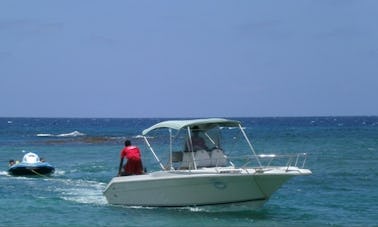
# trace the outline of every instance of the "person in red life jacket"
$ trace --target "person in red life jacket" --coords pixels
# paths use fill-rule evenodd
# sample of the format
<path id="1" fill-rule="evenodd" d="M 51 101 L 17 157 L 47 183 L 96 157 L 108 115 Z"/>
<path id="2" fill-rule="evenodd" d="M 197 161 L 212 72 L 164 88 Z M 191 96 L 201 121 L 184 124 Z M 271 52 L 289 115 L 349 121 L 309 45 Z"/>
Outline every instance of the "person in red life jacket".
<path id="1" fill-rule="evenodd" d="M 125 147 L 122 149 L 120 157 L 120 163 L 118 172 L 118 176 L 136 175 L 143 174 L 143 167 L 141 159 L 140 149 L 136 146 L 133 146 L 130 141 L 131 140 L 126 140 L 125 143 Z M 123 162 L 124 158 L 128 159 L 127 160 L 127 163 L 123 166 Z M 122 172 L 122 167 L 123 167 L 123 171 Z"/>

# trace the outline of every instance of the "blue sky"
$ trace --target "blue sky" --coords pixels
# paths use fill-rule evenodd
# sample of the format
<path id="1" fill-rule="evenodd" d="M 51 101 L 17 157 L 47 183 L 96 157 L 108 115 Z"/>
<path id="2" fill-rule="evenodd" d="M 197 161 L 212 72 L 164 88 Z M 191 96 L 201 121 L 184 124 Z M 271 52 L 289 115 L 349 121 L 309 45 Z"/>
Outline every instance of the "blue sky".
<path id="1" fill-rule="evenodd" d="M 0 117 L 229 117 L 378 115 L 378 1 L 326 0 L 283 1 L 277 0 L 243 1 L 225 0 L 161 1 L 83 1 L 6 1 L 0 1 Z"/>

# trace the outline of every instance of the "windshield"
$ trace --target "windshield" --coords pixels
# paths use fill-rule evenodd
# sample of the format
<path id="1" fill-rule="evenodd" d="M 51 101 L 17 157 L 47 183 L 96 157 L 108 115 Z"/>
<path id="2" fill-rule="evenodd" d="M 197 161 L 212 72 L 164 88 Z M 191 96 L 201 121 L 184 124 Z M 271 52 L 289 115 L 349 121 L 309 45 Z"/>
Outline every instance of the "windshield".
<path id="1" fill-rule="evenodd" d="M 251 155 L 250 149 L 248 149 L 248 145 L 239 127 L 215 127 L 207 128 L 199 126 L 199 127 L 194 126 L 188 127 L 178 130 L 163 128 L 155 130 L 149 133 L 148 141 L 162 164 L 154 162 L 155 168 L 159 168 L 159 165 L 164 167 L 164 169 L 177 169 L 202 167 L 206 167 L 234 165 L 235 164 L 237 166 L 244 162 L 239 163 L 237 159 L 232 163 L 228 161 L 231 157 L 240 159 L 244 155 Z M 199 156 L 204 160 L 202 163 L 196 163 L 200 165 L 189 164 L 185 165 L 186 159 L 197 161 Z M 222 160 L 219 158 L 224 157 Z"/>

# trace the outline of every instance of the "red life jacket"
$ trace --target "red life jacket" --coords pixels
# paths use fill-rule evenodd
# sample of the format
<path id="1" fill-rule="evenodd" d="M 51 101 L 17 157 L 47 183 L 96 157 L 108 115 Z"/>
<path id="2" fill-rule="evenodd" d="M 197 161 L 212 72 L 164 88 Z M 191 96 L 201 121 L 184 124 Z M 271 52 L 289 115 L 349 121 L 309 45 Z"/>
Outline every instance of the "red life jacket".
<path id="1" fill-rule="evenodd" d="M 129 160 L 140 160 L 141 158 L 140 151 L 138 147 L 134 146 L 126 146 L 121 152 L 121 158 L 127 157 L 126 158 Z"/>

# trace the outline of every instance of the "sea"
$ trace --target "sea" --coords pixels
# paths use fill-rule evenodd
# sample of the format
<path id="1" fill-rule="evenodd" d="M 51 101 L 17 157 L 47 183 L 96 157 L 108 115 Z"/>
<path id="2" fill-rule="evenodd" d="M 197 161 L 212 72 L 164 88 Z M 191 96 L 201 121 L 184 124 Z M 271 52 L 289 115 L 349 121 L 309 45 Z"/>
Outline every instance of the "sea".
<path id="1" fill-rule="evenodd" d="M 117 173 L 120 151 L 123 147 L 124 140 L 128 138 L 142 149 L 143 162 L 148 171 L 154 171 L 158 168 L 140 136 L 141 131 L 156 123 L 169 119 L 151 118 L 22 118 L 1 117 L 0 123 L 0 226 L 170 226 L 365 226 L 378 226 L 378 116 L 350 116 L 346 117 L 331 116 L 327 117 L 276 117 L 230 118 L 241 122 L 257 153 L 276 153 L 280 154 L 297 153 L 307 153 L 306 167 L 312 171 L 313 175 L 295 177 L 291 179 L 272 195 L 269 201 L 260 209 L 229 210 L 221 210 L 205 207 L 162 208 L 118 206 L 108 204 L 103 194 L 106 185 Z M 26 177 L 17 177 L 8 175 L 8 163 L 9 159 L 20 160 L 26 152 L 35 152 L 56 168 L 55 173 L 50 176 Z"/>

